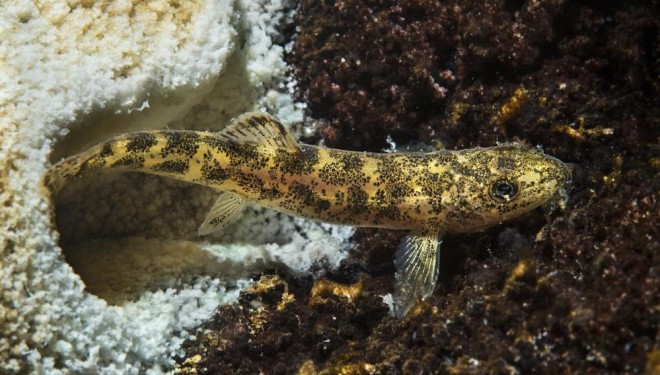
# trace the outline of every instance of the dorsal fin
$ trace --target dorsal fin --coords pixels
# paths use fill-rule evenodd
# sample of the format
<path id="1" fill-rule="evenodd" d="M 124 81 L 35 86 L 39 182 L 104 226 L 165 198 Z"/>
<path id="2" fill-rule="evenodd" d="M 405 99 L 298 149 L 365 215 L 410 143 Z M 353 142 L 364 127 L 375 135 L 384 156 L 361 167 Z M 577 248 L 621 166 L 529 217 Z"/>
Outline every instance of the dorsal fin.
<path id="1" fill-rule="evenodd" d="M 266 113 L 256 112 L 250 112 L 241 115 L 234 119 L 227 127 L 220 131 L 219 136 L 229 141 L 233 141 L 239 143 L 248 143 L 276 148 L 283 148 L 298 152 L 301 149 L 296 141 L 279 120 L 272 116 Z"/>

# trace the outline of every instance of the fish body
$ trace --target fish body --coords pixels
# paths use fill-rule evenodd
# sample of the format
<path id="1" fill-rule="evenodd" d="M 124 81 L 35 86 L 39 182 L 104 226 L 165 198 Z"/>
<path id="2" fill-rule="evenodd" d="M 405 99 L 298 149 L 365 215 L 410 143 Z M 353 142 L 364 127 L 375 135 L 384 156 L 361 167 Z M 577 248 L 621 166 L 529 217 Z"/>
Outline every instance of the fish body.
<path id="1" fill-rule="evenodd" d="M 409 230 L 410 234 L 403 239 L 396 253 L 395 315 L 404 316 L 416 300 L 428 297 L 432 292 L 438 276 L 441 235 L 448 232 L 473 232 L 487 228 L 564 197 L 570 175 L 564 163 L 531 148 L 515 144 L 457 151 L 442 150 L 429 153 L 371 153 L 346 151 L 298 144 L 279 121 L 267 114 L 249 113 L 239 117 L 220 133 L 185 131 L 152 131 L 128 134 L 117 137 L 54 165 L 44 176 L 43 184 L 48 193 L 56 193 L 70 180 L 92 172 L 107 170 L 141 172 L 165 176 L 214 188 L 223 192 L 198 230 L 201 235 L 224 229 L 251 202 L 287 213 L 336 224 Z"/>

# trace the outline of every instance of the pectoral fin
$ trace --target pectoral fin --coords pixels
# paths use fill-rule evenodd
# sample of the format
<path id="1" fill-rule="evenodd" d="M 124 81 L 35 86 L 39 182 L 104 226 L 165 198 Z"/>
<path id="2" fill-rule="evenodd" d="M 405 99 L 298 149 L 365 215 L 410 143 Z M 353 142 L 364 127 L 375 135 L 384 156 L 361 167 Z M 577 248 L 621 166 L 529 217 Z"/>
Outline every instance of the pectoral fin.
<path id="1" fill-rule="evenodd" d="M 405 316 L 418 299 L 425 299 L 431 295 L 436 284 L 439 272 L 441 235 L 434 231 L 421 231 L 412 233 L 404 238 L 399 245 L 395 255 L 395 262 L 396 272 L 395 279 L 394 312 L 397 317 L 401 318 Z"/>
<path id="2" fill-rule="evenodd" d="M 236 194 L 229 192 L 225 192 L 217 199 L 204 221 L 198 229 L 198 235 L 204 235 L 209 234 L 223 229 L 233 222 L 243 210 L 248 202 L 244 198 Z"/>

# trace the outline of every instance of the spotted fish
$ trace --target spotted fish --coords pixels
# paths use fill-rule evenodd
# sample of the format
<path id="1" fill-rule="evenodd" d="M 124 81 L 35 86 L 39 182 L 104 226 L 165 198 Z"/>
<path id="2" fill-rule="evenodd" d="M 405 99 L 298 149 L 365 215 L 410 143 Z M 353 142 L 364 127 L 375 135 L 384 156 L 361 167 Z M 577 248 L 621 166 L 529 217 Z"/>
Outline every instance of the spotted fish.
<path id="1" fill-rule="evenodd" d="M 424 153 L 373 153 L 344 151 L 297 143 L 278 120 L 267 114 L 249 113 L 239 117 L 219 133 L 163 130 L 122 135 L 60 162 L 49 169 L 42 180 L 48 194 L 56 193 L 70 180 L 91 172 L 106 170 L 141 172 L 165 176 L 214 188 L 222 192 L 199 229 L 200 236 L 221 230 L 234 220 L 248 203 L 253 202 L 285 213 L 336 224 L 409 230 L 409 234 L 400 243 L 395 255 L 395 315 L 403 317 L 417 301 L 432 295 L 439 273 L 439 253 L 442 235 L 448 232 L 475 232 L 516 217 L 537 207 L 564 199 L 570 175 L 564 163 L 537 150 L 516 143 L 496 147 Z"/>

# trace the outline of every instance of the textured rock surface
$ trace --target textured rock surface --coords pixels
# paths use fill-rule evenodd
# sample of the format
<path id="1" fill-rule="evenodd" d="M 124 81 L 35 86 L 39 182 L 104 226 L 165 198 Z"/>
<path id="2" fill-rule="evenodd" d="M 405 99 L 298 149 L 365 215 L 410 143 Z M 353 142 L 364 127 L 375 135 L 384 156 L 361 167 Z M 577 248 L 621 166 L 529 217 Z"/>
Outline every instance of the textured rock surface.
<path id="1" fill-rule="evenodd" d="M 401 233 L 366 229 L 356 232 L 357 249 L 329 279 L 344 285 L 341 289 L 283 275 L 278 283 L 262 280 L 261 287 L 242 294 L 238 306 L 225 306 L 195 339 L 186 343 L 186 356 L 180 359 L 181 369 L 209 373 L 242 372 L 294 373 L 657 373 L 660 274 L 658 150 L 657 146 L 659 73 L 658 8 L 654 2 L 601 3 L 584 1 L 418 1 L 309 1 L 301 1 L 297 20 L 299 31 L 290 57 L 311 117 L 317 119 L 325 143 L 342 148 L 377 150 L 387 146 L 388 134 L 397 143 L 441 140 L 449 149 L 492 145 L 498 141 L 520 141 L 543 146 L 547 152 L 575 165 L 575 181 L 569 205 L 546 220 L 541 212 L 484 233 L 446 238 L 443 247 L 440 283 L 433 297 L 402 320 L 394 320 L 380 300 L 393 286 L 392 256 Z M 432 86 L 419 78 L 426 75 L 447 90 L 444 97 L 430 95 Z"/>
<path id="2" fill-rule="evenodd" d="M 51 223 L 48 204 L 39 187 L 40 176 L 50 164 L 116 134 L 150 128 L 220 129 L 232 117 L 248 110 L 265 109 L 291 123 L 301 117 L 285 88 L 283 47 L 272 40 L 287 11 L 287 1 L 40 1 L 2 1 L 0 13 L 0 373 L 160 373 L 169 369 L 182 341 L 197 324 L 209 317 L 221 302 L 233 300 L 255 266 L 277 262 L 304 272 L 317 260 L 338 263 L 351 231 L 251 210 L 224 239 L 211 238 L 201 242 L 194 232 L 217 192 L 152 177 L 135 175 L 108 175 L 81 180 L 56 199 L 56 223 Z M 226 244 L 246 240 L 250 245 Z"/>
<path id="3" fill-rule="evenodd" d="M 222 286 L 207 279 L 185 292 L 161 289 L 123 307 L 108 306 L 105 301 L 84 292 L 85 285 L 66 263 L 58 246 L 56 234 L 50 226 L 47 203 L 38 188 L 38 181 L 47 164 L 47 158 L 57 143 L 62 156 L 97 140 L 105 134 L 129 129 L 139 117 L 147 117 L 156 122 L 167 120 L 199 99 L 193 96 L 188 102 L 173 92 L 180 87 L 192 94 L 196 86 L 210 86 L 234 48 L 237 32 L 233 24 L 231 2 L 191 2 L 181 8 L 166 2 L 45 2 L 16 1 L 3 3 L 0 9 L 2 90 L 0 102 L 2 142 L 0 158 L 3 172 L 1 186 L 2 282 L 0 365 L 4 373 L 16 371 L 45 373 L 89 371 L 93 369 L 130 373 L 148 369 L 159 371 L 182 338 L 171 334 L 171 329 L 190 327 L 210 312 L 221 298 Z M 113 111 L 128 112 L 169 93 L 177 99 L 171 106 L 161 100 L 158 107 L 169 110 L 161 116 L 134 111 L 134 115 L 112 116 Z M 106 112 L 106 124 L 89 117 L 90 113 Z M 179 308 L 186 305 L 199 307 L 185 312 Z"/>

